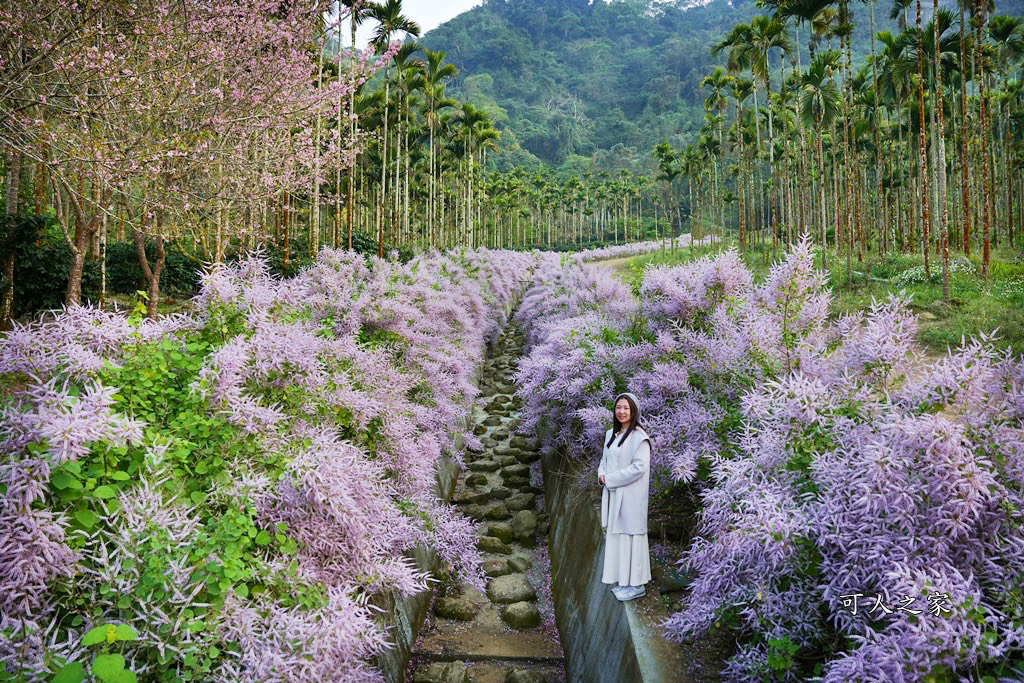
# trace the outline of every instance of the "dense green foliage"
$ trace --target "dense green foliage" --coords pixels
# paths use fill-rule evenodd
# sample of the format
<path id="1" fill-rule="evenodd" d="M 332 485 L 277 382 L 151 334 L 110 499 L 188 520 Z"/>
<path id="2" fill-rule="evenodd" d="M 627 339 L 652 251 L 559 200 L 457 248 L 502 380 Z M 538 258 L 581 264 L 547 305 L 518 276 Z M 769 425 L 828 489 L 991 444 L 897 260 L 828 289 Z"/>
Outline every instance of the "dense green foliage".
<path id="1" fill-rule="evenodd" d="M 695 140 L 704 118 L 702 79 L 718 64 L 725 65 L 725 56 L 712 56 L 709 50 L 738 24 L 764 12 L 751 2 L 714 0 L 703 6 L 681 0 L 660 3 L 647 0 L 618 0 L 589 4 L 583 0 L 488 0 L 481 6 L 462 14 L 425 35 L 420 42 L 432 49 L 444 50 L 459 70 L 451 92 L 491 113 L 502 133 L 499 168 L 548 164 L 573 172 L 586 168 L 591 160 L 603 170 L 649 166 L 651 148 L 664 139 L 679 147 Z M 854 60 L 861 63 L 870 52 L 870 29 L 866 5 L 858 3 L 854 9 Z M 889 4 L 876 4 L 878 30 L 896 28 L 896 22 L 888 19 Z M 809 63 L 806 30 L 795 36 L 803 65 Z M 1000 13 L 1020 14 L 1020 1 L 998 2 Z"/>
<path id="2" fill-rule="evenodd" d="M 37 311 L 60 308 L 64 301 L 70 269 L 71 253 L 56 225 L 46 223 L 45 217 L 19 217 L 25 225 L 35 226 L 35 239 L 23 240 L 15 246 L 15 278 L 18 294 L 15 300 L 14 315 L 30 317 Z M 133 243 L 124 241 L 113 241 L 105 249 L 106 289 L 101 286 L 101 260 L 98 255 L 86 259 L 82 279 L 82 296 L 85 301 L 98 303 L 102 289 L 108 294 L 133 295 L 147 288 Z M 177 242 L 170 242 L 161 278 L 161 287 L 164 293 L 173 297 L 190 297 L 197 292 L 202 264 L 178 248 Z M 275 248 L 265 252 L 271 270 L 275 275 L 292 275 L 312 263 L 307 243 L 301 238 L 293 242 L 295 253 L 285 268 L 282 250 Z M 376 254 L 378 249 L 376 240 L 357 231 L 353 236 L 353 248 L 357 253 Z M 152 240 L 146 240 L 147 257 L 152 264 L 156 261 L 156 248 Z M 244 255 L 233 251 L 226 255 L 226 261 L 232 262 Z M 401 260 L 407 260 L 412 254 L 407 248 L 398 252 Z M 0 290 L 6 284 L 0 273 Z"/>
<path id="3" fill-rule="evenodd" d="M 16 261 L 15 276 L 18 292 L 15 302 L 15 315 L 29 315 L 38 310 L 58 308 L 63 304 L 69 275 L 71 251 L 59 235 L 48 234 L 37 242 L 26 246 L 20 251 Z M 109 244 L 106 251 L 107 293 L 134 294 L 145 287 L 133 244 L 126 242 L 118 242 Z M 162 278 L 164 291 L 170 295 L 187 296 L 194 293 L 198 284 L 198 265 L 178 250 L 169 249 Z M 89 301 L 97 301 L 101 290 L 101 262 L 99 258 L 86 259 L 83 271 L 83 297 Z M 146 246 L 150 261 L 155 260 L 155 249 L 151 243 Z"/>
<path id="4" fill-rule="evenodd" d="M 628 165 L 631 154 L 643 155 L 661 139 L 677 137 L 680 142 L 700 125 L 703 115 L 699 82 L 714 60 L 706 49 L 741 17 L 749 17 L 756 10 L 750 2 L 734 10 L 722 0 L 686 11 L 670 2 L 651 12 L 647 2 L 564 2 L 553 0 L 513 0 L 506 2 L 489 1 L 430 32 L 421 41 L 432 49 L 444 49 L 459 71 L 453 90 L 459 95 L 493 113 L 502 130 L 503 161 L 511 165 L 574 164 L 604 149 L 607 167 Z M 620 144 L 633 150 L 617 149 L 613 160 L 606 153 Z"/>

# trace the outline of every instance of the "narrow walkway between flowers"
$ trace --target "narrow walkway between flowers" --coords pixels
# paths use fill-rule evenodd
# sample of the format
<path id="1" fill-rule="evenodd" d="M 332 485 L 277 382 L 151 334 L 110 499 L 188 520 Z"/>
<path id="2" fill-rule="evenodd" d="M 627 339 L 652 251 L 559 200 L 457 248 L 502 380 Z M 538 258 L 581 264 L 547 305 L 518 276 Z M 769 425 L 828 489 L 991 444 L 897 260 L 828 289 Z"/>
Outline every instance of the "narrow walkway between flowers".
<path id="1" fill-rule="evenodd" d="M 482 553 L 488 581 L 486 594 L 470 587 L 442 586 L 436 593 L 435 600 L 413 654 L 409 679 L 416 683 L 552 683 L 566 680 L 563 653 L 556 629 L 547 546 L 548 521 L 545 513 L 539 455 L 532 440 L 514 434 L 519 422 L 519 403 L 511 377 L 525 341 L 518 329 L 511 323 L 494 347 L 484 366 L 480 389 L 486 405 L 477 411 L 475 430 L 483 445 L 482 452 L 466 454 L 467 470 L 459 479 L 452 501 L 465 514 L 483 523 L 478 545 Z"/>

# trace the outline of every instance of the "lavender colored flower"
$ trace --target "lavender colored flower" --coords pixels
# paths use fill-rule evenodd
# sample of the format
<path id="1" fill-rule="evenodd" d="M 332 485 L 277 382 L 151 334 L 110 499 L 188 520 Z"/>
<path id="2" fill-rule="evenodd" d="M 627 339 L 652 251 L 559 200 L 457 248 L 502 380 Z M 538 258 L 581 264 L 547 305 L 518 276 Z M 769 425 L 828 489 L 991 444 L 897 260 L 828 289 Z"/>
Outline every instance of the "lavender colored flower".
<path id="1" fill-rule="evenodd" d="M 78 307 L 18 329 L 0 341 L 0 372 L 29 373 L 29 383 L 3 410 L 0 543 L 16 560 L 0 566 L 0 603 L 7 635 L 0 645 L 2 666 L 44 679 L 53 675 L 51 653 L 82 658 L 81 635 L 97 623 L 131 623 L 140 636 L 124 649 L 130 668 L 141 676 L 155 673 L 155 666 L 183 673 L 189 658 L 204 658 L 214 645 L 222 652 L 209 673 L 211 680 L 380 680 L 369 659 L 389 644 L 367 600 L 375 593 L 413 594 L 426 588 L 432 577 L 413 562 L 409 551 L 423 543 L 434 549 L 445 567 L 472 585 L 483 586 L 475 525 L 436 498 L 436 470 L 443 457 L 459 460 L 458 435 L 477 395 L 473 372 L 507 320 L 507 309 L 527 283 L 538 257 L 516 252 L 480 250 L 420 256 L 407 264 L 326 249 L 318 262 L 292 279 L 275 279 L 259 255 L 206 271 L 193 315 L 138 322 L 117 314 Z M 126 416 L 118 390 L 97 380 L 114 376 L 124 360 L 149 352 L 156 341 L 202 366 L 191 382 L 205 419 L 247 447 L 222 453 L 230 478 L 191 478 L 180 463 L 196 445 L 181 436 L 170 415 L 157 414 L 145 425 Z M 142 446 L 145 466 L 133 474 L 110 512 L 89 520 L 92 528 L 70 528 L 48 483 L 52 469 L 68 461 L 93 459 L 109 450 Z M 209 550 L 210 538 L 249 515 L 263 533 L 239 569 L 233 548 Z M 211 609 L 196 557 L 205 565 L 230 567 L 235 579 L 222 608 Z M 47 614 L 56 608 L 83 616 L 81 628 L 48 624 Z M 274 540 L 279 532 L 292 548 L 286 554 Z M 205 614 L 202 630 L 189 627 L 199 613 Z M 264 593 L 248 593 L 250 583 L 269 587 Z M 292 591 L 290 608 L 280 598 L 283 590 Z M 87 614 L 73 596 L 87 596 Z M 224 509 L 242 518 L 222 519 Z M 323 597 L 304 607 L 309 594 Z M 136 595 L 129 607 L 118 599 Z"/>
<path id="2" fill-rule="evenodd" d="M 727 616 L 739 624 L 740 646 L 724 672 L 731 681 L 803 680 L 813 674 L 799 663 L 780 669 L 780 647 L 791 646 L 823 662 L 822 681 L 917 681 L 938 670 L 969 676 L 1021 652 L 1024 635 L 1024 532 L 1024 360 L 996 352 L 985 337 L 969 341 L 939 360 L 926 359 L 915 341 L 916 323 L 903 294 L 873 304 L 864 312 L 832 319 L 824 275 L 815 269 L 809 241 L 803 240 L 757 285 L 734 252 L 680 266 L 648 269 L 640 290 L 642 304 L 600 282 L 609 275 L 594 266 L 543 260 L 518 314 L 527 331 L 530 352 L 517 377 L 526 403 L 524 429 L 542 431 L 545 447 L 568 457 L 596 459 L 615 391 L 627 387 L 639 395 L 653 443 L 652 465 L 689 484 L 701 499 L 698 534 L 679 562 L 696 576 L 683 610 L 665 621 L 666 636 L 674 640 L 697 636 Z M 911 595 L 922 603 L 931 595 L 950 601 L 943 616 L 914 619 L 896 609 L 878 618 L 848 612 L 843 596 L 858 592 L 890 602 Z M 629 313 L 641 308 L 642 322 Z"/>

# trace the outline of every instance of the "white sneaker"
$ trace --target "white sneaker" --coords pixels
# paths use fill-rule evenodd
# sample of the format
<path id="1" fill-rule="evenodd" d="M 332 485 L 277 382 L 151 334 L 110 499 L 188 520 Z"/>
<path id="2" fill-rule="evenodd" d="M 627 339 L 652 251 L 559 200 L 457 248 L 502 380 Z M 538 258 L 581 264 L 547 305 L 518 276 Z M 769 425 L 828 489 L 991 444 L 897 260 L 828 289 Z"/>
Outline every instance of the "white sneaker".
<path id="1" fill-rule="evenodd" d="M 627 586 L 615 594 L 620 601 L 628 601 L 645 595 L 646 591 L 644 586 Z"/>
<path id="2" fill-rule="evenodd" d="M 630 589 L 626 586 L 615 585 L 611 587 L 611 591 L 616 598 L 621 600 L 622 598 L 621 596 L 623 591 Z"/>

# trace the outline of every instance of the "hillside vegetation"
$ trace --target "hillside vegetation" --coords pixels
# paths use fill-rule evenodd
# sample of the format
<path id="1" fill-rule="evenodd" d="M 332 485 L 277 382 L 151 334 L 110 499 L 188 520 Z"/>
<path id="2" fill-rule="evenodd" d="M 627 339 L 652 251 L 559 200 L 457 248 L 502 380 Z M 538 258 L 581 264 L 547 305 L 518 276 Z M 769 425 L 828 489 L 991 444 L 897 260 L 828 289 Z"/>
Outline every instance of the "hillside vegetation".
<path id="1" fill-rule="evenodd" d="M 444 50 L 459 72 L 450 91 L 492 113 L 502 134 L 503 153 L 498 160 L 499 169 L 540 165 L 563 166 L 566 171 L 581 170 L 589 157 L 605 171 L 636 167 L 649 161 L 651 148 L 664 139 L 679 148 L 696 138 L 704 118 L 702 79 L 718 64 L 725 65 L 725 56 L 712 56 L 710 48 L 725 37 L 735 25 L 765 12 L 750 1 L 713 0 L 701 6 L 700 0 L 653 2 L 649 0 L 615 0 L 590 4 L 584 0 L 488 0 L 480 6 L 462 14 L 424 35 L 420 42 L 432 50 Z M 857 3 L 853 8 L 855 61 L 862 62 L 871 51 L 869 5 Z M 891 3 L 875 3 L 876 28 L 896 30 L 897 22 L 889 19 Z M 793 64 L 809 64 L 807 28 L 794 36 L 801 53 L 791 55 Z M 1021 2 L 998 2 L 998 13 L 1020 15 Z M 932 12 L 929 1 L 924 10 L 926 21 Z"/>

